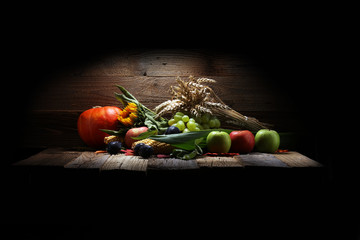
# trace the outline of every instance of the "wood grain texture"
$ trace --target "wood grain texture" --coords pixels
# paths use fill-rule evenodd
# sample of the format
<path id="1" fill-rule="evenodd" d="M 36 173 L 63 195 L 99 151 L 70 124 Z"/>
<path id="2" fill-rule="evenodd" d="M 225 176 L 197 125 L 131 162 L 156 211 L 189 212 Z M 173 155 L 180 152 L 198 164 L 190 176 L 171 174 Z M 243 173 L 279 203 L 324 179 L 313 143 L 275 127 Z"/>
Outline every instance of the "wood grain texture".
<path id="1" fill-rule="evenodd" d="M 154 49 L 150 50 L 138 49 L 117 51 L 110 54 L 103 55 L 73 67 L 70 71 L 63 73 L 69 76 L 177 76 L 200 75 L 214 75 L 221 76 L 236 75 L 240 73 L 242 67 L 247 67 L 254 64 L 254 60 L 245 55 L 234 54 L 227 52 L 203 50 L 199 49 L 186 50 L 184 49 Z"/>
<path id="2" fill-rule="evenodd" d="M 137 171 L 145 172 L 149 170 L 186 170 L 206 168 L 225 168 L 258 167 L 278 167 L 282 168 L 297 167 L 321 167 L 321 164 L 297 152 L 290 152 L 278 154 L 270 154 L 255 152 L 248 154 L 242 154 L 231 157 L 215 157 L 203 156 L 190 160 L 184 160 L 172 158 L 158 158 L 154 157 L 147 159 L 137 156 L 127 156 L 123 154 L 111 155 L 107 153 L 98 153 L 87 151 L 67 151 L 58 149 L 56 150 L 48 149 L 19 162 L 15 163 L 15 166 L 52 166 L 63 167 L 69 169 L 96 169 L 100 171 L 120 170 Z"/>
<path id="3" fill-rule="evenodd" d="M 198 169 L 199 167 L 197 164 L 196 160 L 184 160 L 172 158 L 150 158 L 148 162 L 148 168 L 152 170 L 177 170 L 194 169 Z"/>
<path id="4" fill-rule="evenodd" d="M 245 166 L 268 167 L 288 167 L 288 165 L 277 158 L 274 155 L 265 153 L 252 152 L 252 153 L 240 155 L 240 157 L 242 161 Z"/>
<path id="5" fill-rule="evenodd" d="M 68 163 L 63 167 L 66 168 L 73 168 L 92 169 L 100 169 L 105 162 L 109 157 L 111 155 L 107 154 L 106 154 L 99 153 L 101 154 L 95 154 L 95 152 L 82 152 L 81 155 L 74 160 Z"/>
<path id="6" fill-rule="evenodd" d="M 39 166 L 48 167 L 63 167 L 70 162 L 71 162 L 79 156 L 81 155 L 81 152 L 77 151 L 69 151 L 58 148 L 49 148 L 34 155 L 28 158 L 15 163 L 14 162 L 14 166 L 31 166 L 35 167 Z"/>
<path id="7" fill-rule="evenodd" d="M 133 156 L 117 155 L 111 155 L 107 160 L 103 166 L 101 167 L 101 171 L 118 170 L 141 171 L 146 171 L 147 169 L 148 160 Z"/>
<path id="8" fill-rule="evenodd" d="M 171 99 L 169 91 L 171 85 L 176 85 L 176 75 L 171 77 L 146 77 L 142 76 L 132 77 L 68 77 L 65 79 L 58 79 L 43 85 L 41 94 L 36 97 L 33 106 L 34 110 L 85 110 L 94 106 L 119 105 L 119 103 L 114 96 L 114 92 L 120 92 L 116 85 L 120 85 L 124 87 L 134 95 L 138 100 L 151 109 L 164 101 Z M 278 111 L 291 111 L 292 107 L 282 94 L 277 94 L 276 88 L 272 87 L 261 78 L 257 72 L 249 72 L 241 76 L 223 76 L 199 75 L 213 79 L 218 82 L 209 84 L 220 98 L 228 105 L 235 110 L 240 111 L 261 111 L 265 112 Z"/>
<path id="9" fill-rule="evenodd" d="M 274 154 L 275 157 L 279 159 L 286 164 L 291 167 L 319 167 L 323 166 L 319 163 L 297 152 L 291 151 L 289 152 Z"/>
<path id="10" fill-rule="evenodd" d="M 201 167 L 244 167 L 244 165 L 242 162 L 241 158 L 237 156 L 233 156 L 235 157 L 200 157 L 196 159 L 197 164 Z"/>

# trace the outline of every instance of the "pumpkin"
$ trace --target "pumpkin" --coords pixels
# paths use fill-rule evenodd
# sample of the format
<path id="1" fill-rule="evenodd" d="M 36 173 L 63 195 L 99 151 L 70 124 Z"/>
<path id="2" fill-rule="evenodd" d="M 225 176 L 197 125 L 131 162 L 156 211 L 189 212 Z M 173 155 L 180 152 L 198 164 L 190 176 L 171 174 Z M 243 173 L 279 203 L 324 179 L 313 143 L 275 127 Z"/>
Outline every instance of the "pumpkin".
<path id="1" fill-rule="evenodd" d="M 87 145 L 93 148 L 99 148 L 105 146 L 104 138 L 109 135 L 99 130 L 102 129 L 117 130 L 118 122 L 117 118 L 120 113 L 121 109 L 117 107 L 113 106 L 106 106 L 104 107 L 96 107 L 87 110 L 81 113 L 78 119 L 77 125 L 78 133 L 83 142 Z"/>

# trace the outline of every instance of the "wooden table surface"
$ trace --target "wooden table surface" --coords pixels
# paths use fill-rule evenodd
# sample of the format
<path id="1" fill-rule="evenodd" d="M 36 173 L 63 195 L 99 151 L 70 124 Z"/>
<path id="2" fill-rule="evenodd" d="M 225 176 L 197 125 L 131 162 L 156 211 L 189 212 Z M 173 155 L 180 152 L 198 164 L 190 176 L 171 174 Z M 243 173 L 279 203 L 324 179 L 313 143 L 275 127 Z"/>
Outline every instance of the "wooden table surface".
<path id="1" fill-rule="evenodd" d="M 76 151 L 57 148 L 49 148 L 14 164 L 12 168 L 19 177 L 20 184 L 12 186 L 10 195 L 16 204 L 15 208 L 21 215 L 34 216 L 42 221 L 49 219 L 65 219 L 76 223 L 90 221 L 105 221 L 109 219 L 122 219 L 131 224 L 137 223 L 146 224 L 153 221 L 152 216 L 161 216 L 162 221 L 170 222 L 185 216 L 192 220 L 194 225 L 210 220 L 209 225 L 223 223 L 229 229 L 229 222 L 236 223 L 233 229 L 238 229 L 238 219 L 251 219 L 244 215 L 247 208 L 251 213 L 252 223 L 261 219 L 266 211 L 270 211 L 270 219 L 279 213 L 279 209 L 285 209 L 293 216 L 300 216 L 293 211 L 318 207 L 320 203 L 316 200 L 324 175 L 325 166 L 297 152 L 290 152 L 275 154 L 254 153 L 228 157 L 216 157 L 204 156 L 191 160 L 182 160 L 171 158 L 153 158 L 145 159 L 136 156 L 112 155 L 105 153 L 96 154 L 91 151 Z M 236 217 L 234 221 L 226 220 L 225 213 Z M 218 214 L 224 218 L 213 218 Z M 149 219 L 143 218 L 150 215 Z"/>
<path id="2" fill-rule="evenodd" d="M 138 156 L 127 156 L 124 154 L 110 155 L 106 153 L 97 153 L 89 151 L 73 151 L 56 148 L 49 148 L 34 155 L 28 158 L 15 163 L 14 166 L 21 167 L 45 167 L 71 169 L 86 169 L 97 170 L 101 172 L 118 170 L 123 171 L 127 171 L 146 172 L 154 170 L 188 170 L 195 169 L 218 168 L 228 169 L 254 167 L 298 168 L 305 167 L 321 167 L 321 164 L 299 153 L 294 151 L 272 154 L 253 152 L 249 154 L 242 154 L 231 157 L 203 156 L 190 160 L 183 160 L 172 158 L 160 158 L 154 157 L 146 159 Z"/>

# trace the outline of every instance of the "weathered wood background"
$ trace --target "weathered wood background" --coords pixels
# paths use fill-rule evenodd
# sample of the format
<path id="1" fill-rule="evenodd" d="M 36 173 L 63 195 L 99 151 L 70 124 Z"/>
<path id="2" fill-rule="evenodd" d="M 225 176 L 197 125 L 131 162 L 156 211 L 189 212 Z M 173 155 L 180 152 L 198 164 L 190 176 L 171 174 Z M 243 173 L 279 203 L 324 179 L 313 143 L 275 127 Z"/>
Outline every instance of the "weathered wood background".
<path id="1" fill-rule="evenodd" d="M 190 75 L 215 79 L 217 83 L 211 85 L 223 101 L 231 107 L 244 115 L 256 117 L 261 121 L 274 124 L 276 131 L 295 131 L 302 127 L 291 97 L 292 92 L 284 90 L 251 56 L 237 53 L 199 50 L 162 49 L 160 50 L 121 50 L 97 56 L 82 62 L 60 69 L 55 73 L 50 74 L 37 88 L 31 101 L 25 126 L 24 147 L 48 147 L 55 146 L 72 148 L 73 147 L 86 147 L 77 135 L 76 122 L 80 113 L 94 106 L 116 105 L 121 106 L 114 97 L 114 92 L 118 90 L 114 84 L 122 85 L 134 95 L 145 105 L 151 108 L 166 100 L 170 99 L 169 87 L 174 84 L 177 76 L 186 78 Z"/>

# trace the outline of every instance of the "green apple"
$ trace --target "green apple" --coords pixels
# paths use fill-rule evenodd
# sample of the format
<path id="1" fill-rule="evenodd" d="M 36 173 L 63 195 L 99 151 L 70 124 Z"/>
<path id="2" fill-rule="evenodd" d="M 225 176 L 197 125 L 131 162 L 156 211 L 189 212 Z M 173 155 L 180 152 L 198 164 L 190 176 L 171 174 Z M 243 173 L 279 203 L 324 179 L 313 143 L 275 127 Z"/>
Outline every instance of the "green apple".
<path id="1" fill-rule="evenodd" d="M 265 129 L 261 129 L 256 133 L 255 138 L 255 147 L 257 151 L 267 153 L 274 153 L 278 150 L 280 143 L 280 137 L 278 133 L 274 130 Z"/>
<path id="2" fill-rule="evenodd" d="M 208 151 L 214 153 L 228 153 L 230 149 L 231 145 L 231 140 L 230 136 L 227 132 L 219 131 L 213 131 L 209 133 L 206 140 Z"/>

